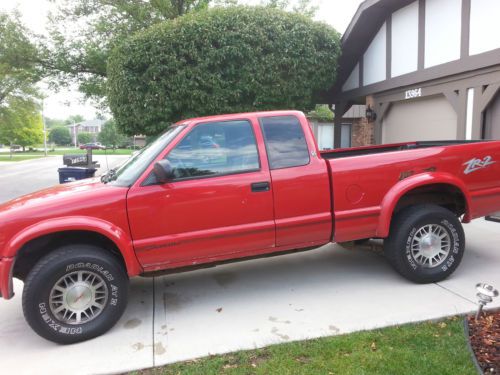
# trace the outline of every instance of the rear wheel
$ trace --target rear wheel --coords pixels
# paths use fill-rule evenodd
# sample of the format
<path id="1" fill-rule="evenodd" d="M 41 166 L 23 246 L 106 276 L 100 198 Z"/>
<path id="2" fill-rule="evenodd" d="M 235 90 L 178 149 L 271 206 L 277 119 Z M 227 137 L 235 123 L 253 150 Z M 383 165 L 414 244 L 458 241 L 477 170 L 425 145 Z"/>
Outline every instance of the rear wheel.
<path id="1" fill-rule="evenodd" d="M 437 282 L 445 279 L 454 272 L 459 265 L 463 256 L 465 248 L 465 238 L 462 225 L 454 213 L 442 207 L 434 205 L 420 205 L 404 209 L 394 217 L 391 227 L 389 236 L 384 243 L 384 252 L 391 265 L 402 275 L 412 281 L 419 283 L 428 283 Z"/>
<path id="2" fill-rule="evenodd" d="M 87 245 L 74 245 L 60 248 L 41 259 L 34 267 L 26 279 L 23 294 L 23 309 L 26 320 L 35 332 L 46 339 L 57 343 L 68 344 L 87 340 L 102 334 L 111 328 L 121 316 L 126 306 L 127 300 L 128 277 L 120 261 L 111 254 L 102 249 Z"/>

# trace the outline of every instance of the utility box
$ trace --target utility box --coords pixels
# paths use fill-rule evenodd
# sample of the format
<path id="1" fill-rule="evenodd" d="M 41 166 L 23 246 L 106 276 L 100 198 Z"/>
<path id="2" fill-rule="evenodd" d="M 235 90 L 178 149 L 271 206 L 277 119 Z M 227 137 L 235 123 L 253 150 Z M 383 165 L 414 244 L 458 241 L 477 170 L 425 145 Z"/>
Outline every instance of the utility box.
<path id="1" fill-rule="evenodd" d="M 58 170 L 60 183 L 66 183 L 84 179 L 94 177 L 96 171 L 99 166 L 96 161 L 92 161 L 92 149 L 88 148 L 86 154 L 71 154 L 63 155 L 63 163 L 66 167 L 59 168 Z"/>
<path id="2" fill-rule="evenodd" d="M 95 168 L 77 167 L 63 167 L 58 169 L 59 177 L 59 183 L 66 183 L 84 179 L 94 177 L 96 170 Z"/>
<path id="3" fill-rule="evenodd" d="M 63 164 L 68 167 L 77 166 L 87 166 L 88 164 L 88 155 L 86 154 L 76 154 L 72 155 L 68 154 L 70 155 L 63 155 Z"/>

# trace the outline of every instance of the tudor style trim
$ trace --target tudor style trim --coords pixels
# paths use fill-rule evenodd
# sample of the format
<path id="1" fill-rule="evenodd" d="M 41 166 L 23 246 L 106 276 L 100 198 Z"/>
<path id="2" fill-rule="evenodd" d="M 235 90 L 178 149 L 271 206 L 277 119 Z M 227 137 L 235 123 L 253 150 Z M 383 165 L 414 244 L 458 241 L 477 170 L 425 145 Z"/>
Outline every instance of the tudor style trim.
<path id="1" fill-rule="evenodd" d="M 461 37 L 461 51 L 460 55 L 462 59 L 464 59 L 469 56 L 470 32 L 470 27 L 471 5 L 471 0 L 462 0 L 462 7 L 461 28 L 462 32 Z"/>
<path id="2" fill-rule="evenodd" d="M 425 0 L 418 0 L 418 40 L 418 71 L 424 70 L 425 66 L 425 10 L 426 6 Z"/>
<path id="3" fill-rule="evenodd" d="M 465 139 L 467 130 L 468 90 L 474 88 L 474 96 L 472 112 L 472 138 L 484 137 L 483 120 L 485 111 L 500 89 L 500 48 L 470 56 L 470 29 L 472 0 L 462 0 L 460 18 L 461 25 L 460 42 L 460 59 L 425 68 L 426 40 L 426 0 L 367 0 L 361 4 L 342 39 L 343 49 L 337 83 L 326 97 L 329 103 L 334 103 L 336 107 L 335 128 L 335 147 L 340 147 L 340 126 L 343 114 L 354 104 L 371 104 L 377 114 L 377 118 L 374 124 L 375 141 L 381 144 L 384 119 L 394 102 L 406 100 L 404 92 L 421 87 L 421 97 L 443 95 L 452 106 L 457 115 L 456 139 Z M 393 13 L 415 2 L 418 6 L 418 40 L 417 44 L 418 52 L 417 70 L 392 78 L 392 55 Z M 386 79 L 380 82 L 364 86 L 364 54 L 384 23 L 386 24 Z M 342 93 L 342 86 L 354 67 L 359 62 L 359 87 Z"/>
<path id="4" fill-rule="evenodd" d="M 342 40 L 343 47 L 345 51 L 341 59 L 338 77 L 338 81 L 327 96 L 328 102 L 333 103 L 339 101 L 347 101 L 367 95 L 396 88 L 439 78 L 445 76 L 478 69 L 497 64 L 500 60 L 500 48 L 472 56 L 469 55 L 470 24 L 471 0 L 462 0 L 461 22 L 462 26 L 461 39 L 461 59 L 428 68 L 424 68 L 425 58 L 425 24 L 426 0 L 417 0 L 419 5 L 418 10 L 419 23 L 418 32 L 418 67 L 417 71 L 393 78 L 389 75 L 386 81 L 379 82 L 371 85 L 363 86 L 364 81 L 360 80 L 360 87 L 351 91 L 342 92 L 342 86 L 356 64 L 360 62 L 360 78 L 362 78 L 362 58 L 367 49 L 380 27 L 387 21 L 386 55 L 387 59 L 387 70 L 390 70 L 392 42 L 391 38 L 392 34 L 391 19 L 393 12 L 413 2 L 406 0 L 373 0 L 362 3 Z M 357 57 L 353 59 L 350 53 L 350 44 L 362 45 L 364 47 L 357 52 Z M 371 20 L 369 16 L 370 8 L 374 8 L 372 12 L 378 16 Z M 372 31 L 370 35 L 356 30 L 365 28 Z M 361 19 L 363 14 L 363 25 L 358 25 L 357 21 Z M 380 13 L 386 11 L 385 17 L 381 18 Z"/>

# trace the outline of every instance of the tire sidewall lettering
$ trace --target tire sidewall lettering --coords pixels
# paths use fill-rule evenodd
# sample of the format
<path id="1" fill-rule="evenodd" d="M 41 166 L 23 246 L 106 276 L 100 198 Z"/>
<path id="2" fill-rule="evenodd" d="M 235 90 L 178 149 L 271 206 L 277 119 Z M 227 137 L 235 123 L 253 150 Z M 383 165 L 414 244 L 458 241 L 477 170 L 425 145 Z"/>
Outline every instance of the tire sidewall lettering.
<path id="1" fill-rule="evenodd" d="M 86 262 L 87 263 L 81 262 L 76 263 L 68 264 L 66 267 L 65 273 L 80 269 L 85 268 L 89 270 L 98 272 L 102 274 L 108 281 L 112 281 L 115 279 L 114 278 L 110 272 L 104 269 L 104 267 L 94 263 Z"/>
<path id="2" fill-rule="evenodd" d="M 101 317 L 110 308 L 118 306 L 119 302 L 120 291 L 119 286 L 111 282 L 116 279 L 115 278 L 112 273 L 102 266 L 91 262 L 79 262 L 65 265 L 61 274 L 58 275 L 57 278 L 74 271 L 83 269 L 101 274 L 105 279 L 105 281 L 108 285 L 109 295 L 108 304 L 104 307 L 104 311 L 96 319 L 86 323 L 84 323 L 80 326 L 64 324 L 55 318 L 50 310 L 49 303 L 50 289 L 46 292 L 46 297 L 38 302 L 38 312 L 42 322 L 51 330 L 64 335 L 80 335 L 85 333 L 87 325 L 93 323 Z M 55 284 L 55 279 L 50 287 L 50 288 Z"/>
<path id="3" fill-rule="evenodd" d="M 457 230 L 453 224 L 446 219 L 443 219 L 438 222 L 447 230 L 450 235 L 452 239 L 452 248 L 450 251 L 450 253 L 444 263 L 437 267 L 431 268 L 427 270 L 431 271 L 437 269 L 445 272 L 452 267 L 456 260 L 454 255 L 458 255 L 460 253 L 460 249 L 461 245 L 460 236 Z M 411 245 L 414 237 L 418 230 L 419 230 L 420 226 L 414 226 L 410 231 L 407 237 L 405 244 L 405 258 L 408 263 L 409 267 L 415 271 L 421 267 L 417 265 L 411 253 Z"/>
<path id="4" fill-rule="evenodd" d="M 411 244 L 413 240 L 413 238 L 417 232 L 418 228 L 414 227 L 413 227 L 408 236 L 405 246 L 405 257 L 408 262 L 409 266 L 414 270 L 417 270 L 418 266 L 414 260 L 412 255 L 411 254 Z"/>

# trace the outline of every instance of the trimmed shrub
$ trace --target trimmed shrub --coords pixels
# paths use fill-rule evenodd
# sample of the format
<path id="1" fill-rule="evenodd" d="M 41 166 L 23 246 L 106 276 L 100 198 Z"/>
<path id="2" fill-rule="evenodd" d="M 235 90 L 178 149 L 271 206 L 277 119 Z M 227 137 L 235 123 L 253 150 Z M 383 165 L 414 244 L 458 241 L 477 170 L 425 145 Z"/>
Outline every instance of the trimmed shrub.
<path id="1" fill-rule="evenodd" d="M 129 135 L 137 134 L 154 135 L 164 130 L 172 123 L 189 117 L 260 110 L 289 109 L 309 110 L 314 108 L 320 94 L 327 90 L 334 84 L 340 48 L 340 36 L 334 29 L 325 24 L 313 21 L 305 16 L 264 7 L 229 7 L 211 9 L 187 15 L 155 26 L 130 38 L 112 52 L 108 65 L 109 93 L 110 107 L 120 130 Z"/>

